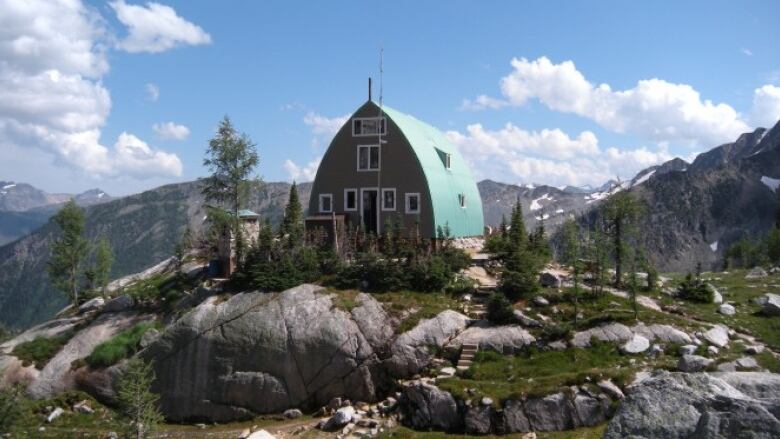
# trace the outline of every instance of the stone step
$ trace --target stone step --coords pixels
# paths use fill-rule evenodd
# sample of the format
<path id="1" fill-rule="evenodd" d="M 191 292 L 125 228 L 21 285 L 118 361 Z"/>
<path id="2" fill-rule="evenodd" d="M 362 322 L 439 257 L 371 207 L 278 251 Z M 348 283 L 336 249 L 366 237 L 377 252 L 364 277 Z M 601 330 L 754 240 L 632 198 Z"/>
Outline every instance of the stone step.
<path id="1" fill-rule="evenodd" d="M 465 366 L 469 366 L 474 363 L 470 360 L 466 360 L 462 359 L 458 362 L 458 367 Z"/>

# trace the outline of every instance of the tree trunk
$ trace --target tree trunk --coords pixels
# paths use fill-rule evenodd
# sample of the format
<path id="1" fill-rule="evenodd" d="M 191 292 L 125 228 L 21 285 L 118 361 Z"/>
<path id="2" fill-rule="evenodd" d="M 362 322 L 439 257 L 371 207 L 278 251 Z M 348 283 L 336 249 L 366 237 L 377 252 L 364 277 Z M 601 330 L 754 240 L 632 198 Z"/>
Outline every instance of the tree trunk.
<path id="1" fill-rule="evenodd" d="M 622 270 L 623 256 L 622 233 L 622 221 L 619 219 L 615 219 L 615 248 L 616 276 L 615 283 L 616 287 L 620 287 L 622 284 Z"/>

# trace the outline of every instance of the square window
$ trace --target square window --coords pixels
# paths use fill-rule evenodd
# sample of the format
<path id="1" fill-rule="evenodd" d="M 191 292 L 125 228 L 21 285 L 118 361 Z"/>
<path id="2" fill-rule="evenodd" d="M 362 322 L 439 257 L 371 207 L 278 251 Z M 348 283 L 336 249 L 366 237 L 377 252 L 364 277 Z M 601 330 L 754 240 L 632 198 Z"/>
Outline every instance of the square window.
<path id="1" fill-rule="evenodd" d="M 358 118 L 353 119 L 353 136 L 363 136 L 380 135 L 380 129 L 382 135 L 386 134 L 386 118 L 370 117 Z"/>
<path id="2" fill-rule="evenodd" d="M 345 189 L 344 196 L 344 211 L 357 211 L 357 189 Z"/>
<path id="3" fill-rule="evenodd" d="M 321 213 L 332 213 L 332 194 L 319 194 L 319 209 Z"/>
<path id="4" fill-rule="evenodd" d="M 383 189 L 382 192 L 383 196 L 382 197 L 382 210 L 388 211 L 392 211 L 396 210 L 395 193 L 395 189 Z"/>
<path id="5" fill-rule="evenodd" d="M 406 214 L 416 214 L 420 213 L 420 193 L 406 193 Z"/>
<path id="6" fill-rule="evenodd" d="M 380 147 L 377 145 L 360 145 L 358 148 L 358 171 L 372 171 L 379 170 L 381 161 L 380 152 Z"/>

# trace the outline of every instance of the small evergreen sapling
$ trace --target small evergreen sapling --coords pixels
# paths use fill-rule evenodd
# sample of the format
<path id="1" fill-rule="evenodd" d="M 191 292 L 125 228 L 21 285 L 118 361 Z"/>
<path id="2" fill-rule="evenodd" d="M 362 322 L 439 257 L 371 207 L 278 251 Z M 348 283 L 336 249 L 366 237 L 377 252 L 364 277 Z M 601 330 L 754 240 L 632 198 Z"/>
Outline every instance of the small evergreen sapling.
<path id="1" fill-rule="evenodd" d="M 136 356 L 128 360 L 126 372 L 120 379 L 118 385 L 118 400 L 122 413 L 128 421 L 128 435 L 137 439 L 148 438 L 156 428 L 164 419 L 158 407 L 159 396 L 151 391 L 151 386 L 155 378 L 152 365 Z"/>

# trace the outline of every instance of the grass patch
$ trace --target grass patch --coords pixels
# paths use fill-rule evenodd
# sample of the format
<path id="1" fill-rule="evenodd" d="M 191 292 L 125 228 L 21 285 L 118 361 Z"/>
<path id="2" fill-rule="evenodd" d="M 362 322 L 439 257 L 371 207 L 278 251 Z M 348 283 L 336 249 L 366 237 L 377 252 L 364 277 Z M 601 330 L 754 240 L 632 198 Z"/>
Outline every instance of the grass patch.
<path id="1" fill-rule="evenodd" d="M 92 367 L 99 368 L 107 367 L 117 363 L 123 359 L 127 358 L 136 352 L 139 348 L 140 342 L 142 337 L 147 330 L 154 328 L 159 327 L 159 323 L 153 322 L 141 322 L 128 329 L 121 332 L 112 338 L 96 346 L 92 353 L 85 358 L 85 362 Z"/>
<path id="2" fill-rule="evenodd" d="M 360 291 L 354 290 L 336 290 L 330 289 L 329 292 L 333 294 L 332 301 L 333 305 L 337 308 L 343 310 L 347 312 L 351 312 L 352 310 L 360 305 L 357 301 L 356 298 Z"/>
<path id="3" fill-rule="evenodd" d="M 525 396 L 540 396 L 550 394 L 569 386 L 608 378 L 613 380 L 619 385 L 627 383 L 633 376 L 633 370 L 629 357 L 620 354 L 615 345 L 604 343 L 595 343 L 590 349 L 569 349 L 558 351 L 541 351 L 531 348 L 516 356 L 505 356 L 490 352 L 480 352 L 475 358 L 474 364 L 459 376 L 439 381 L 440 388 L 451 392 L 456 398 L 465 399 L 488 396 L 498 401 L 510 399 L 519 399 Z M 475 389 L 477 395 L 467 395 L 467 389 Z"/>
<path id="4" fill-rule="evenodd" d="M 765 351 L 760 354 L 755 355 L 755 358 L 761 367 L 765 368 L 771 372 L 776 373 L 780 373 L 780 360 L 776 357 L 770 352 Z"/>
<path id="5" fill-rule="evenodd" d="M 716 312 L 719 305 L 711 303 L 695 303 L 665 296 L 662 300 L 663 304 L 676 306 L 685 314 L 695 319 L 712 323 L 722 323 L 737 331 L 755 336 L 775 350 L 780 350 L 780 318 L 763 316 L 759 312 L 761 307 L 751 302 L 756 298 L 766 293 L 773 293 L 780 294 L 780 274 L 772 274 L 765 278 L 753 279 L 745 279 L 746 270 L 732 270 L 725 272 L 703 273 L 704 280 L 714 285 L 722 293 L 725 302 L 731 302 L 735 304 L 736 312 L 735 316 L 725 316 Z M 679 274 L 671 274 L 673 285 L 684 277 Z"/>
<path id="6" fill-rule="evenodd" d="M 26 437 L 47 438 L 78 437 L 83 438 L 103 438 L 108 431 L 121 431 L 117 415 L 112 411 L 103 406 L 86 393 L 79 391 L 67 391 L 53 398 L 36 400 L 29 398 L 25 398 L 20 401 L 19 406 L 21 415 L 10 431 L 11 437 L 28 438 Z M 73 405 L 86 399 L 90 407 L 96 411 L 92 414 L 84 414 L 70 411 Z M 60 407 L 66 410 L 66 413 L 57 418 L 50 424 L 45 421 L 51 407 Z M 38 431 L 39 426 L 45 426 L 45 431 Z"/>
<path id="7" fill-rule="evenodd" d="M 403 333 L 415 327 L 421 320 L 432 318 L 447 309 L 458 310 L 460 307 L 458 301 L 451 296 L 444 293 L 426 293 L 407 291 L 375 293 L 374 297 L 385 305 L 384 307 L 390 316 L 401 319 L 399 326 L 396 329 L 396 333 Z"/>
<path id="8" fill-rule="evenodd" d="M 60 335 L 48 338 L 39 336 L 32 340 L 19 344 L 13 349 L 12 354 L 21 360 L 24 366 L 34 365 L 39 370 L 43 368 L 48 361 L 56 355 L 61 349 L 74 335 L 74 331 L 68 331 Z"/>

